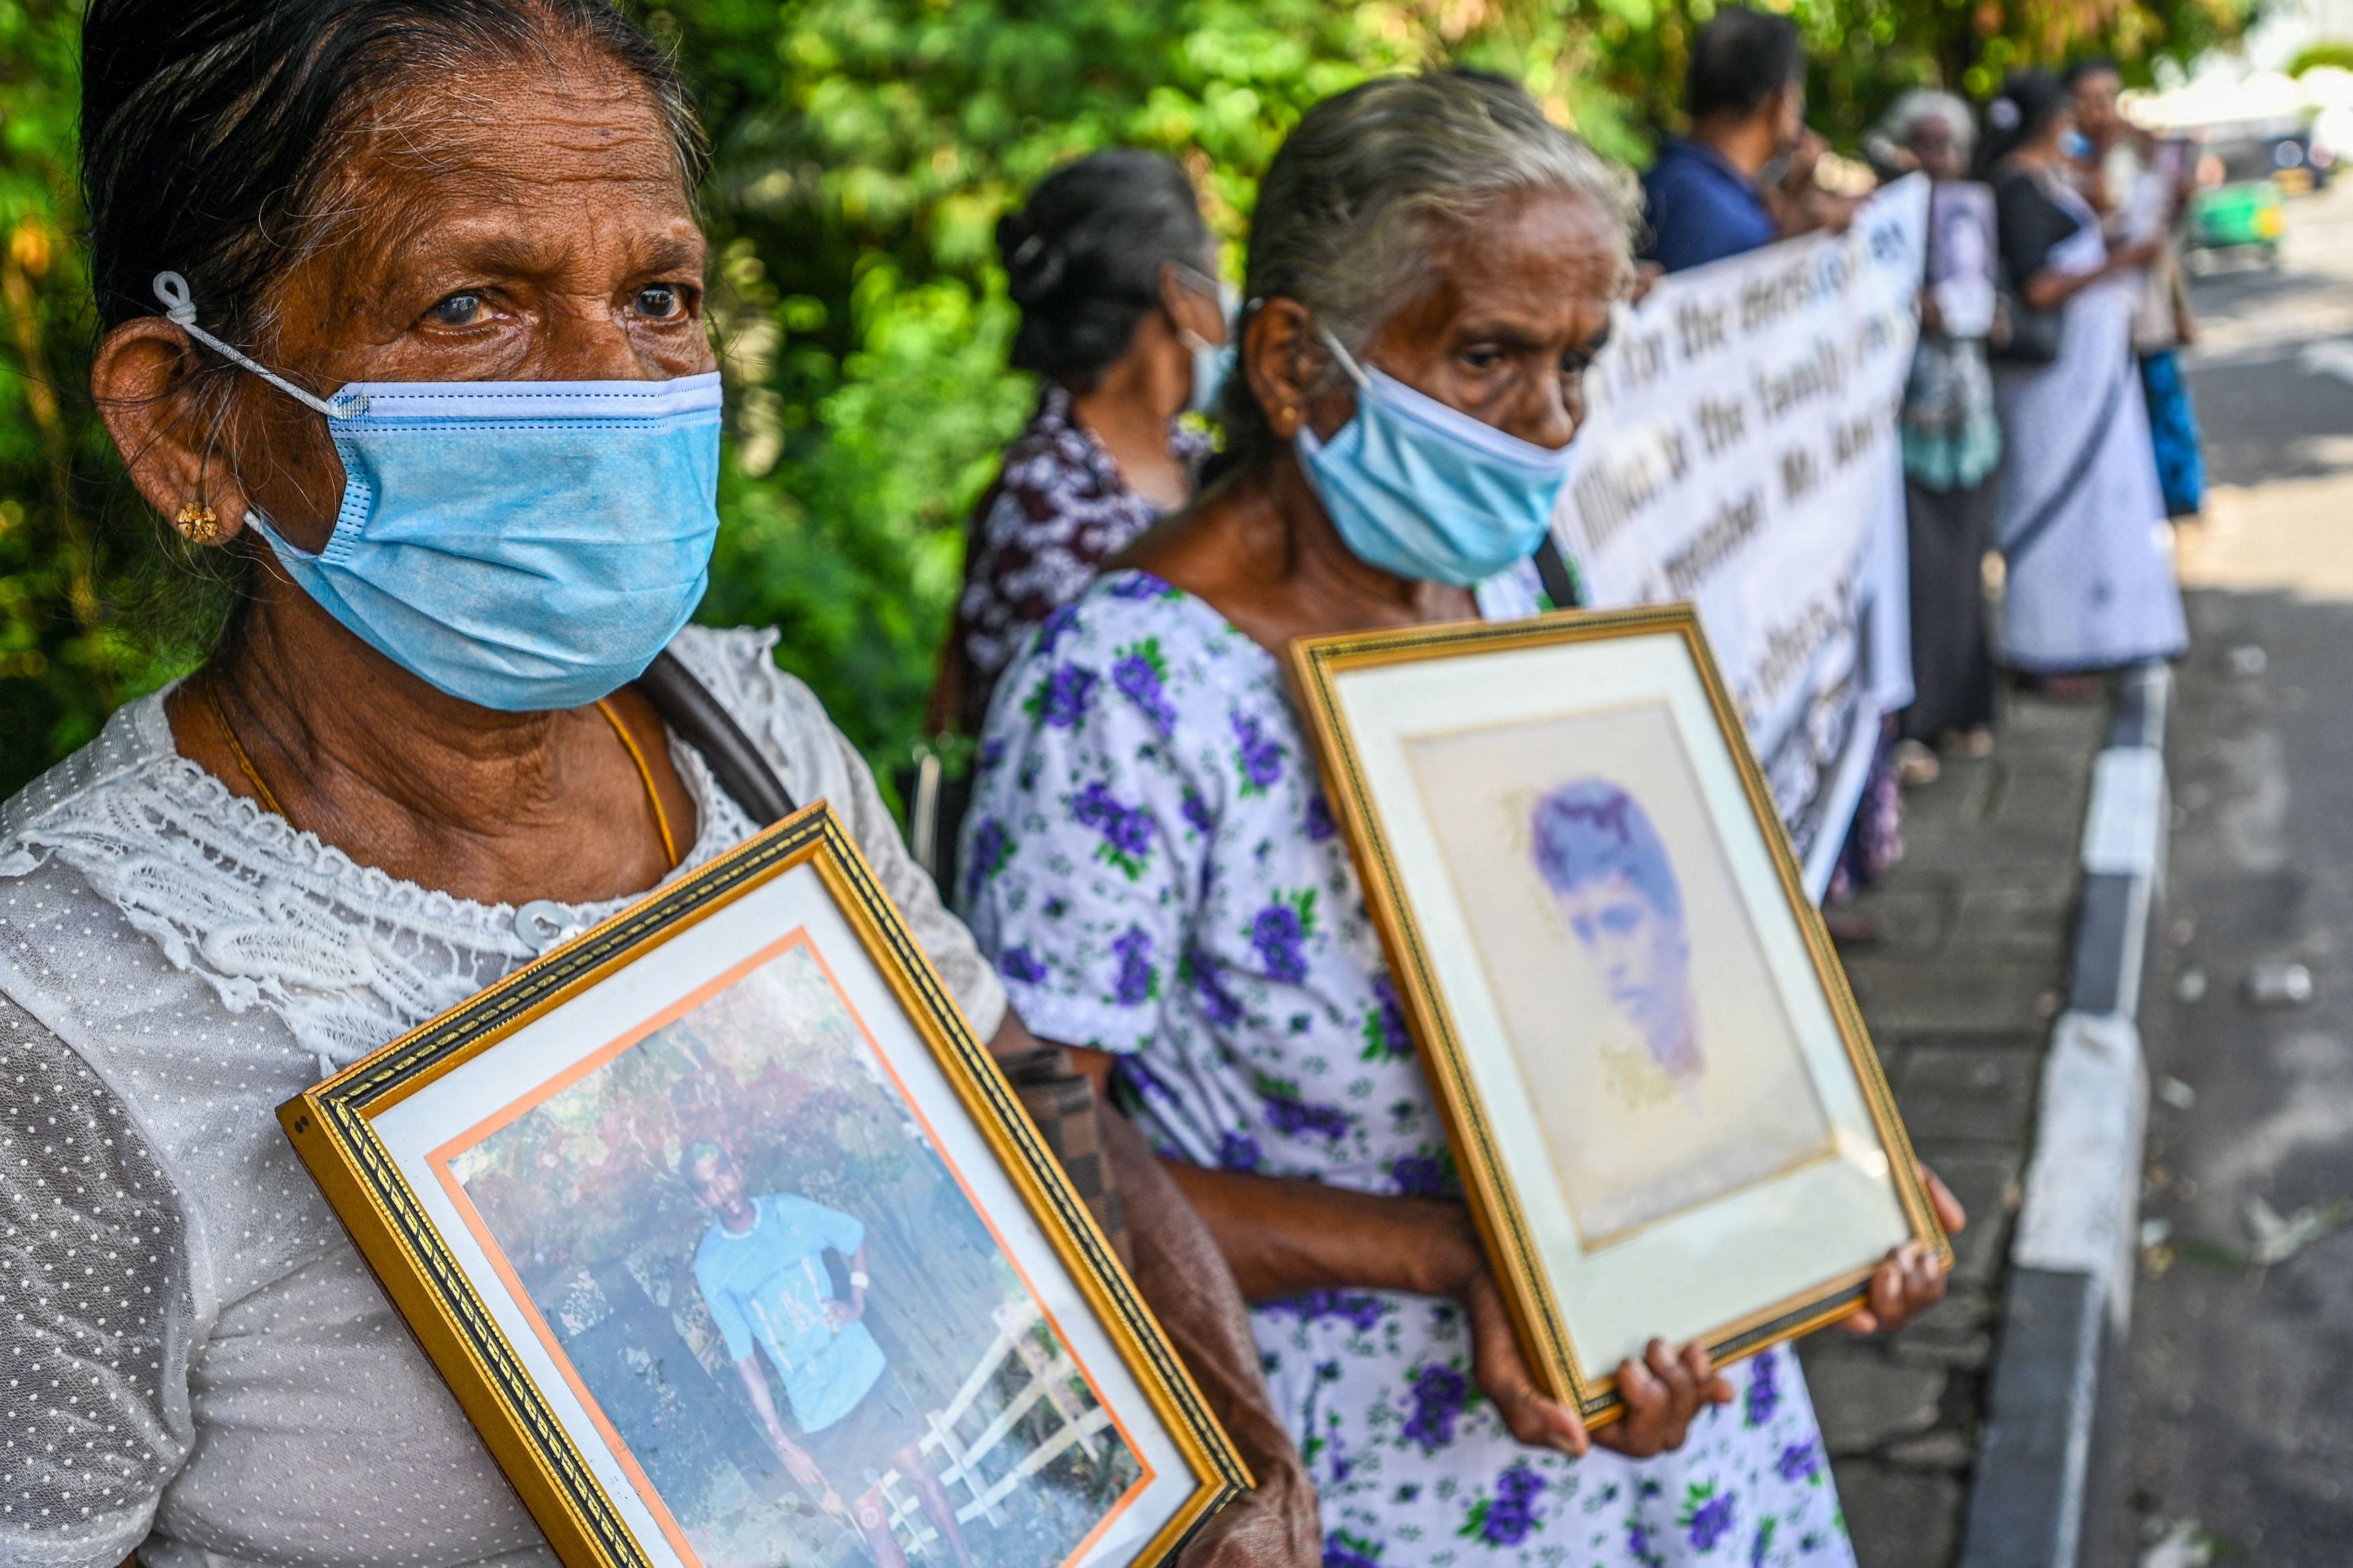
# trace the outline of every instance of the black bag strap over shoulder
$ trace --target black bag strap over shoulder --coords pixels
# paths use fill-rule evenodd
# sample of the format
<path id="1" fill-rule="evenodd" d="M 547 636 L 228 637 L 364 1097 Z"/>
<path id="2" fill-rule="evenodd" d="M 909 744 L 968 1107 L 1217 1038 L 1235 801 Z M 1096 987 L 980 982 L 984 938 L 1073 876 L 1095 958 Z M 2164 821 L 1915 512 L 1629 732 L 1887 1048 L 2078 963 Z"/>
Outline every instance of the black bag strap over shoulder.
<path id="1" fill-rule="evenodd" d="M 1533 554 L 1533 562 L 1545 592 L 1556 610 L 1581 608 L 1582 593 L 1578 577 L 1563 554 L 1555 538 L 1548 532 Z"/>
<path id="2" fill-rule="evenodd" d="M 722 705 L 670 651 L 664 649 L 635 683 L 672 731 L 701 753 L 717 783 L 760 828 L 770 826 L 797 810 L 796 802 L 759 750 Z"/>

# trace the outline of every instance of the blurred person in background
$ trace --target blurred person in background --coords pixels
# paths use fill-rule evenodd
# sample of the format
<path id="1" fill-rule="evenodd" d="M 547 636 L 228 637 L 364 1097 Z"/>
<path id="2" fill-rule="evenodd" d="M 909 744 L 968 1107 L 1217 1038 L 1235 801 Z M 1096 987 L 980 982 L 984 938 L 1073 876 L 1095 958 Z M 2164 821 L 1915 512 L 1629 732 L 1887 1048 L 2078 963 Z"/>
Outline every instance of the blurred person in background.
<path id="1" fill-rule="evenodd" d="M 1814 171 L 1825 143 L 1806 126 L 1805 53 L 1798 26 L 1785 16 L 1733 5 L 1718 11 L 1696 36 L 1687 70 L 1683 104 L 1690 131 L 1666 140 L 1643 181 L 1646 231 L 1640 256 L 1669 274 L 1754 250 L 1780 238 L 1824 226 L 1841 227 L 1852 218 L 1852 205 L 1814 186 Z"/>
<path id="2" fill-rule="evenodd" d="M 1932 180 L 1920 336 L 1898 418 L 1905 481 L 1914 702 L 1901 717 L 1897 770 L 1905 784 L 1921 784 L 1936 776 L 1938 746 L 1952 742 L 1974 756 L 1991 750 L 1996 681 L 1983 583 L 1984 557 L 1993 544 L 2001 437 L 1985 347 L 1996 321 L 1998 254 L 1992 192 L 1967 176 L 1977 137 L 1968 104 L 1950 93 L 1916 89 L 1900 97 L 1882 123 L 1876 142 L 1894 151 L 1895 165 L 1917 170 Z"/>
<path id="3" fill-rule="evenodd" d="M 2078 179 L 2103 220 L 2104 234 L 2111 243 L 2129 243 L 2155 236 L 2163 243 L 2137 275 L 2131 315 L 2131 343 L 2138 361 L 2158 476 L 2168 517 L 2191 517 L 2201 511 L 2205 483 L 2200 433 L 2179 353 L 2195 342 L 2196 326 L 2179 259 L 2179 226 L 2189 188 L 2189 170 L 2181 148 L 2161 149 L 2118 110 L 2123 79 L 2112 61 L 2094 58 L 2072 65 L 2062 79 L 2071 97 L 2082 142 L 2074 150 Z"/>
<path id="4" fill-rule="evenodd" d="M 1988 107 L 1980 165 L 1995 188 L 2000 245 L 2012 326 L 1994 378 L 2005 443 L 1998 540 L 2008 563 L 2002 620 L 2003 661 L 2065 695 L 2087 695 L 2097 689 L 2096 671 L 2181 653 L 2188 637 L 2129 327 L 2138 273 L 2164 244 L 2156 235 L 2109 247 L 2095 209 L 2070 179 L 2066 146 L 2076 127 L 2067 89 L 2045 71 L 2015 73 Z"/>
<path id="5" fill-rule="evenodd" d="M 1778 239 L 1821 228 L 1842 230 L 1852 222 L 1855 204 L 1816 187 L 1813 173 L 1826 143 L 1805 124 L 1807 60 L 1799 26 L 1784 16 L 1733 5 L 1719 10 L 1697 34 L 1687 69 L 1684 101 L 1689 134 L 1666 140 L 1642 182 L 1645 229 L 1641 257 L 1669 275 L 1764 247 Z M 1886 725 L 1829 891 L 1833 902 L 1878 879 L 1901 857 L 1900 799 L 1894 760 L 1894 728 Z M 1849 940 L 1872 940 L 1877 933 L 1869 922 L 1832 917 L 1833 930 Z"/>
<path id="6" fill-rule="evenodd" d="M 1208 443 L 1176 421 L 1185 411 L 1207 405 L 1228 326 L 1218 279 L 1219 254 L 1185 169 L 1166 156 L 1116 148 L 1089 155 L 1050 174 L 997 231 L 1010 296 L 1022 311 L 1010 363 L 1042 378 L 1039 404 L 1029 424 L 1006 451 L 999 477 L 977 502 L 968 533 L 965 580 L 930 716 L 929 733 L 977 734 L 997 681 L 1039 621 L 1080 593 L 1106 560 L 1191 496 Z"/>
<path id="7" fill-rule="evenodd" d="M 1391 1568 L 1451 1560 L 1510 1568 L 1853 1563 L 1796 1358 L 1777 1348 L 1717 1373 L 1702 1345 L 1650 1344 L 1618 1368 L 1629 1415 L 1595 1434 L 1535 1384 L 1447 1160 L 1447 1137 L 1284 673 L 1293 637 L 1536 611 L 1529 556 L 1546 538 L 1592 360 L 1629 274 L 1633 183 L 1508 83 L 1467 73 L 1376 79 L 1311 109 L 1271 163 L 1252 217 L 1241 362 L 1220 395 L 1229 474 L 1047 623 L 990 709 L 958 893 L 1025 1016 L 1128 1095 L 1243 1282 L 1271 1387 L 1309 1458 L 1324 1510 L 1325 1568 Z M 1873 1321 L 1891 1327 L 1942 1295 L 1935 1257 L 1905 1247 L 1870 1282 Z"/>

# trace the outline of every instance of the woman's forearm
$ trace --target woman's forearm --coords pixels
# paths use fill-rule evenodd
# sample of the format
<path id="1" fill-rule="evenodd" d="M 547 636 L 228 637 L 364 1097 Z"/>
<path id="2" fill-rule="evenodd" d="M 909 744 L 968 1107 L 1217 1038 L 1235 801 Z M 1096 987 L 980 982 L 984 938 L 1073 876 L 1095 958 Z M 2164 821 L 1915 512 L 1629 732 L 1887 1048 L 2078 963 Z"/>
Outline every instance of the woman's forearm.
<path id="1" fill-rule="evenodd" d="M 1208 1169 L 1169 1161 L 1168 1172 L 1206 1224 L 1247 1300 L 1261 1300 L 1322 1289 L 1379 1289 L 1430 1295 L 1458 1295 L 1479 1268 L 1480 1253 L 1468 1214 L 1461 1205 L 1440 1200 L 1377 1195 L 1308 1181 Z"/>
<path id="2" fill-rule="evenodd" d="M 1312 1563 L 1318 1540 L 1313 1489 L 1299 1455 L 1267 1389 L 1247 1308 L 1211 1233 L 1138 1130 L 1104 1096 L 1111 1059 L 1097 1052 L 1061 1047 L 1095 1088 L 1103 1154 L 1111 1184 L 1118 1192 L 1133 1251 L 1132 1270 L 1138 1288 L 1272 1507 L 1269 1530 L 1298 1538 L 1263 1554 L 1269 1563 Z M 990 1048 L 1005 1055 L 1039 1044 L 1017 1017 L 1009 1015 Z"/>
<path id="3" fill-rule="evenodd" d="M 1461 1205 L 1436 1200 L 1376 1195 L 1308 1181 L 1204 1168 L 1171 1159 L 1166 1169 L 1223 1257 L 1245 1299 L 1264 1300 L 1321 1289 L 1381 1289 L 1439 1296 L 1460 1295 L 1482 1261 L 1470 1217 Z M 1064 1046 L 1070 1060 L 1108 1102 L 1116 1057 L 1092 1048 Z"/>
<path id="4" fill-rule="evenodd" d="M 2030 279 L 2021 292 L 2025 303 L 2032 309 L 2045 310 L 2056 309 L 2085 288 L 2107 276 L 2106 268 L 2086 273 L 2071 273 L 2053 268 L 2045 268 Z"/>
<path id="5" fill-rule="evenodd" d="M 1137 1130 L 1124 1115 L 1106 1107 L 1103 1117 L 1104 1146 L 1134 1238 L 1136 1284 L 1199 1382 L 1206 1396 L 1255 1470 L 1268 1460 L 1296 1464 L 1296 1453 L 1268 1397 L 1246 1307 L 1210 1234 Z"/>

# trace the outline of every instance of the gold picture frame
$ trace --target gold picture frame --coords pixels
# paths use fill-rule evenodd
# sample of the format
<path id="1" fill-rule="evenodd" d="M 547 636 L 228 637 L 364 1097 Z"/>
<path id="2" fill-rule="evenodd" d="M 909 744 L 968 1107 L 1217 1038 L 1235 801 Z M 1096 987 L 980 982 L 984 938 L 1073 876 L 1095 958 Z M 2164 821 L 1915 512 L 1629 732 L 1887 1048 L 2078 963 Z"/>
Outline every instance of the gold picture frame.
<path id="1" fill-rule="evenodd" d="M 1917 1238 L 1953 1260 L 1875 1051 L 1693 608 L 1679 605 L 1305 637 L 1293 644 L 1290 662 L 1324 775 L 1446 1127 L 1466 1196 L 1531 1367 L 1546 1392 L 1597 1425 L 1622 1415 L 1613 1368 L 1653 1322 L 1674 1342 L 1701 1339 L 1721 1364 L 1859 1312 L 1883 1246 Z M 1722 1050 L 1702 1054 L 1712 986 L 1782 1009 Z M 1633 1151 L 1657 1163 L 1649 1185 L 1618 1190 L 1599 1161 L 1637 1125 L 1672 1130 Z M 1609 889 L 1626 931 L 1655 927 L 1646 948 L 1592 924 L 1593 888 Z M 1660 806 L 1594 759 L 1621 742 Z M 1708 1079 L 1720 1057 L 1757 1087 L 1753 1104 Z M 1688 900 L 1672 878 L 1696 870 L 1704 882 Z M 1636 901 L 1630 878 L 1668 890 Z"/>
<path id="2" fill-rule="evenodd" d="M 592 1388 L 582 1357 L 510 1258 L 514 1234 L 484 1218 L 501 1192 L 516 1214 L 571 1215 L 562 1200 L 522 1184 L 484 1185 L 505 1130 L 572 1110 L 565 1094 L 622 1095 L 607 1070 L 658 1040 L 711 1053 L 680 1022 L 749 1051 L 794 1034 L 757 1009 L 744 976 L 790 973 L 833 1030 L 825 1050 L 871 1052 L 839 1070 L 853 1100 L 870 1086 L 885 1110 L 868 1116 L 902 1169 L 916 1169 L 928 1198 L 921 1269 L 955 1250 L 950 1186 L 909 1150 L 927 1151 L 970 1205 L 977 1277 L 1013 1281 L 992 1316 L 1005 1379 L 1029 1377 L 1030 1424 L 1063 1423 L 1022 1462 L 1077 1446 L 1096 1488 L 1126 1487 L 1062 1562 L 1140 1568 L 1168 1563 L 1200 1522 L 1250 1483 L 1249 1474 L 1108 1242 L 838 819 L 821 800 L 635 904 L 280 1107 L 280 1123 L 356 1246 L 567 1568 L 716 1568 L 646 1462 L 634 1456 L 609 1380 Z M 1026 1501 L 950 1431 L 941 1449 L 971 1509 L 994 1492 L 999 1512 Z M 698 1354 L 677 1313 L 710 1305 L 673 1294 L 660 1310 L 680 1338 L 661 1352 Z M 713 1166 L 690 1146 L 684 1176 L 698 1199 Z M 760 1314 L 770 1374 L 789 1390 L 766 1313 Z M 899 1499 L 900 1529 L 936 1531 L 913 1500 Z M 799 1130 L 770 1128 L 778 1149 L 812 1147 Z M 654 1379 L 670 1385 L 697 1374 L 681 1358 Z M 640 1150 L 632 1172 L 658 1171 L 662 1152 Z M 977 1442 L 997 1429 L 1028 1430 L 1008 1416 L 988 1421 Z M 710 1024 L 714 998 L 746 1011 Z M 754 1200 L 754 1232 L 781 1200 Z M 765 1561 L 794 1561 L 792 1551 L 770 1544 Z M 977 1366 L 965 1387 L 996 1388 Z M 801 1503 L 786 1510 L 804 1521 L 823 1512 Z M 673 1241 L 672 1280 L 688 1278 Z"/>

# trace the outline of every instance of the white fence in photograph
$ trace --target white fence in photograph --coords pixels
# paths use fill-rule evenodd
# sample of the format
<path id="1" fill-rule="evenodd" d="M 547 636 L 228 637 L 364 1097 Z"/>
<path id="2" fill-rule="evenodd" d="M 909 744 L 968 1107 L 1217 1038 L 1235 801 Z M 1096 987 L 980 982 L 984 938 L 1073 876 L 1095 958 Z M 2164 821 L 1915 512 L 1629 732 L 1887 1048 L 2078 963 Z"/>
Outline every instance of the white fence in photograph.
<path id="1" fill-rule="evenodd" d="M 998 1332 L 945 1408 L 924 1414 L 930 1431 L 921 1443 L 927 1458 L 941 1457 L 936 1474 L 953 1500 L 961 1487 L 966 1497 L 955 1506 L 957 1520 L 998 1521 L 997 1504 L 1049 1463 L 1073 1447 L 1083 1447 L 1098 1460 L 1107 1459 L 1116 1444 L 1106 1410 L 1078 1392 L 1078 1368 L 1058 1343 L 1050 1355 L 1032 1331 L 1042 1315 L 1034 1302 L 1026 1300 L 1003 1304 L 994 1314 Z M 938 1540 L 907 1479 L 893 1469 L 881 1482 L 892 1529 L 913 1551 Z M 995 1455 L 1000 1466 L 1008 1456 L 999 1454 L 1023 1418 L 1042 1400 L 1060 1417 L 1060 1426 L 1041 1443 L 1024 1453 L 993 1482 L 987 1479 L 983 1465 Z M 967 1445 L 957 1430 L 1008 1362 L 1018 1363 L 1023 1381 L 1015 1394 Z"/>

